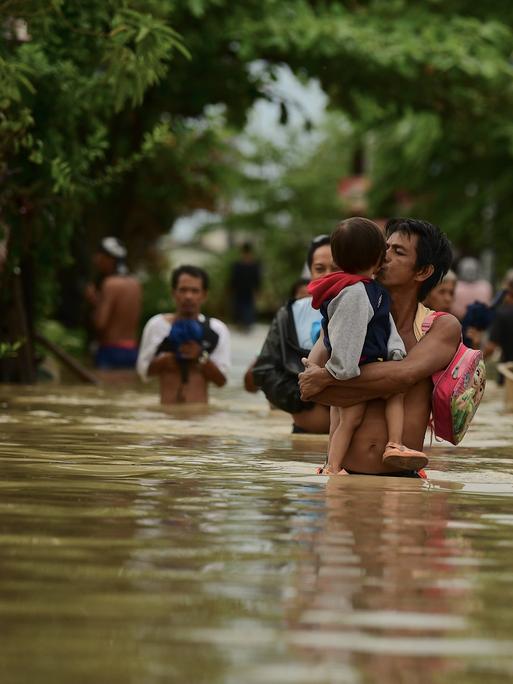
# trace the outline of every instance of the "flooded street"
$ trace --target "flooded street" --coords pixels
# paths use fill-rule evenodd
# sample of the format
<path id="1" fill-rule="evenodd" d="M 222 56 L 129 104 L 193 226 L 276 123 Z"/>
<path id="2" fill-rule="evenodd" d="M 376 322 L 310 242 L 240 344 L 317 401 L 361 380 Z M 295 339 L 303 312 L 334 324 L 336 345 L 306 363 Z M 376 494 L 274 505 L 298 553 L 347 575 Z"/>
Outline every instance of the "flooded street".
<path id="1" fill-rule="evenodd" d="M 513 682 L 513 416 L 502 417 L 500 395 L 493 386 L 461 448 L 433 445 L 428 481 L 356 476 L 330 480 L 312 475 L 326 448 L 326 437 L 290 436 L 287 415 L 269 409 L 262 395 L 245 394 L 240 379 L 262 337 L 259 330 L 250 342 L 235 334 L 234 362 L 229 387 L 213 391 L 209 408 L 159 408 L 156 387 L 120 389 L 42 385 L 26 388 L 0 386 L 0 454 L 2 469 L 0 504 L 0 549 L 1 681 L 49 683 L 92 682 L 152 684 L 157 682 L 306 684 L 343 683 Z"/>

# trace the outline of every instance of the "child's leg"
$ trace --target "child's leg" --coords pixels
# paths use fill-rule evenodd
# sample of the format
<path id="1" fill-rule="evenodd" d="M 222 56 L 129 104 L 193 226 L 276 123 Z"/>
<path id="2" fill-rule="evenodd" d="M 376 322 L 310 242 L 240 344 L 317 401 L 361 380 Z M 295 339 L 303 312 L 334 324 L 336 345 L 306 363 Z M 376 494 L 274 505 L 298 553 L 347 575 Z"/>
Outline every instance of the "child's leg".
<path id="1" fill-rule="evenodd" d="M 424 453 L 416 450 L 410 449 L 403 445 L 404 407 L 404 394 L 390 396 L 386 401 L 385 412 L 388 434 L 388 441 L 383 456 L 383 463 L 388 466 L 398 470 L 418 470 L 427 465 L 428 460 Z"/>
<path id="2" fill-rule="evenodd" d="M 330 446 L 332 438 L 334 433 L 338 427 L 340 422 L 340 418 L 341 410 L 335 406 L 330 406 L 330 424 L 328 446 L 328 453 L 329 455 Z"/>
<path id="3" fill-rule="evenodd" d="M 388 435 L 388 441 L 393 443 L 402 444 L 404 419 L 404 394 L 398 394 L 389 397 L 386 402 L 385 409 L 385 413 Z"/>
<path id="4" fill-rule="evenodd" d="M 365 412 L 366 404 L 360 403 L 343 409 L 336 408 L 338 415 L 334 425 L 334 429 L 330 437 L 328 456 L 328 470 L 332 473 L 337 473 L 341 470 L 344 458 L 351 441 L 354 432 L 361 423 Z"/>

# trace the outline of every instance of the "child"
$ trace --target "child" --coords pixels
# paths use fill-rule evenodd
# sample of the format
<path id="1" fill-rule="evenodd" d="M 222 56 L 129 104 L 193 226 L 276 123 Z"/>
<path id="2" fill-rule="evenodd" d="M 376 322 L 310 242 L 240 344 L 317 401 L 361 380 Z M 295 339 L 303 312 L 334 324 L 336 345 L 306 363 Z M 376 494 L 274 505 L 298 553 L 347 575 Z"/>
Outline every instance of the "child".
<path id="1" fill-rule="evenodd" d="M 385 238 L 379 227 L 368 219 L 353 217 L 340 223 L 331 236 L 332 258 L 342 271 L 329 274 L 309 285 L 309 291 L 313 296 L 312 306 L 320 310 L 323 316 L 324 341 L 331 355 L 325 367 L 336 379 L 343 380 L 360 375 L 359 366 L 367 363 L 386 360 L 400 360 L 407 354 L 390 313 L 390 299 L 388 293 L 373 277 L 382 264 L 386 250 Z M 410 449 L 402 444 L 403 422 L 404 418 L 403 395 L 395 395 L 387 398 L 385 411 L 388 434 L 388 441 L 383 456 L 383 463 L 397 470 L 417 470 L 425 466 L 428 460 L 424 453 Z M 328 456 L 325 466 L 317 470 L 319 474 L 344 474 L 343 461 L 355 431 L 363 420 L 366 404 L 362 402 L 345 408 L 332 407 Z"/>

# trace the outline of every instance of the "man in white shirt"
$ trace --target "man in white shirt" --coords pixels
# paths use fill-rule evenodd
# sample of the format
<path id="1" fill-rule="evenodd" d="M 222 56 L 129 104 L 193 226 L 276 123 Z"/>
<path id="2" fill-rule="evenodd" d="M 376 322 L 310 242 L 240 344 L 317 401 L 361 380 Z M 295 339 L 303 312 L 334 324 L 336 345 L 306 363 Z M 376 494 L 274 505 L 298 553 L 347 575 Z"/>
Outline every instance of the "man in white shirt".
<path id="1" fill-rule="evenodd" d="M 146 381 L 151 376 L 158 376 L 160 384 L 161 404 L 190 403 L 206 403 L 208 399 L 208 383 L 213 382 L 218 388 L 226 384 L 226 373 L 230 363 L 230 338 L 227 326 L 216 318 L 208 318 L 200 312 L 208 294 L 209 281 L 207 273 L 202 269 L 194 266 L 184 265 L 174 270 L 171 279 L 172 296 L 176 306 L 176 313 L 157 314 L 147 322 L 143 331 L 137 363 L 137 370 L 141 378 Z"/>

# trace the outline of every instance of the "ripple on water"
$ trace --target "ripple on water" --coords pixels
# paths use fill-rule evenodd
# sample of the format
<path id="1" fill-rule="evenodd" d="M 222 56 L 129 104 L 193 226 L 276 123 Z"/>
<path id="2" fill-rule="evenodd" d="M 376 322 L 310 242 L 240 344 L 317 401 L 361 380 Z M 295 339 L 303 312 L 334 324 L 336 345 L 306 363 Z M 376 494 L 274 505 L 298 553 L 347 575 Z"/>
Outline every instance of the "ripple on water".
<path id="1" fill-rule="evenodd" d="M 211 406 L 161 411 L 151 393 L 88 388 L 44 394 L 43 388 L 33 388 L 9 401 L 9 411 L 1 415 L 3 435 L 0 446 L 3 467 L 0 504 L 0 610 L 10 626 L 3 636 L 0 663 L 7 680 L 47 682 L 92 681 L 127 682 L 317 683 L 475 682 L 475 672 L 505 677 L 512 673 L 513 545 L 510 538 L 513 450 L 466 447 L 456 455 L 445 446 L 432 450 L 430 481 L 348 476 L 335 481 L 312 474 L 326 448 L 326 437 L 291 437 L 287 417 L 254 398 L 216 393 Z"/>

